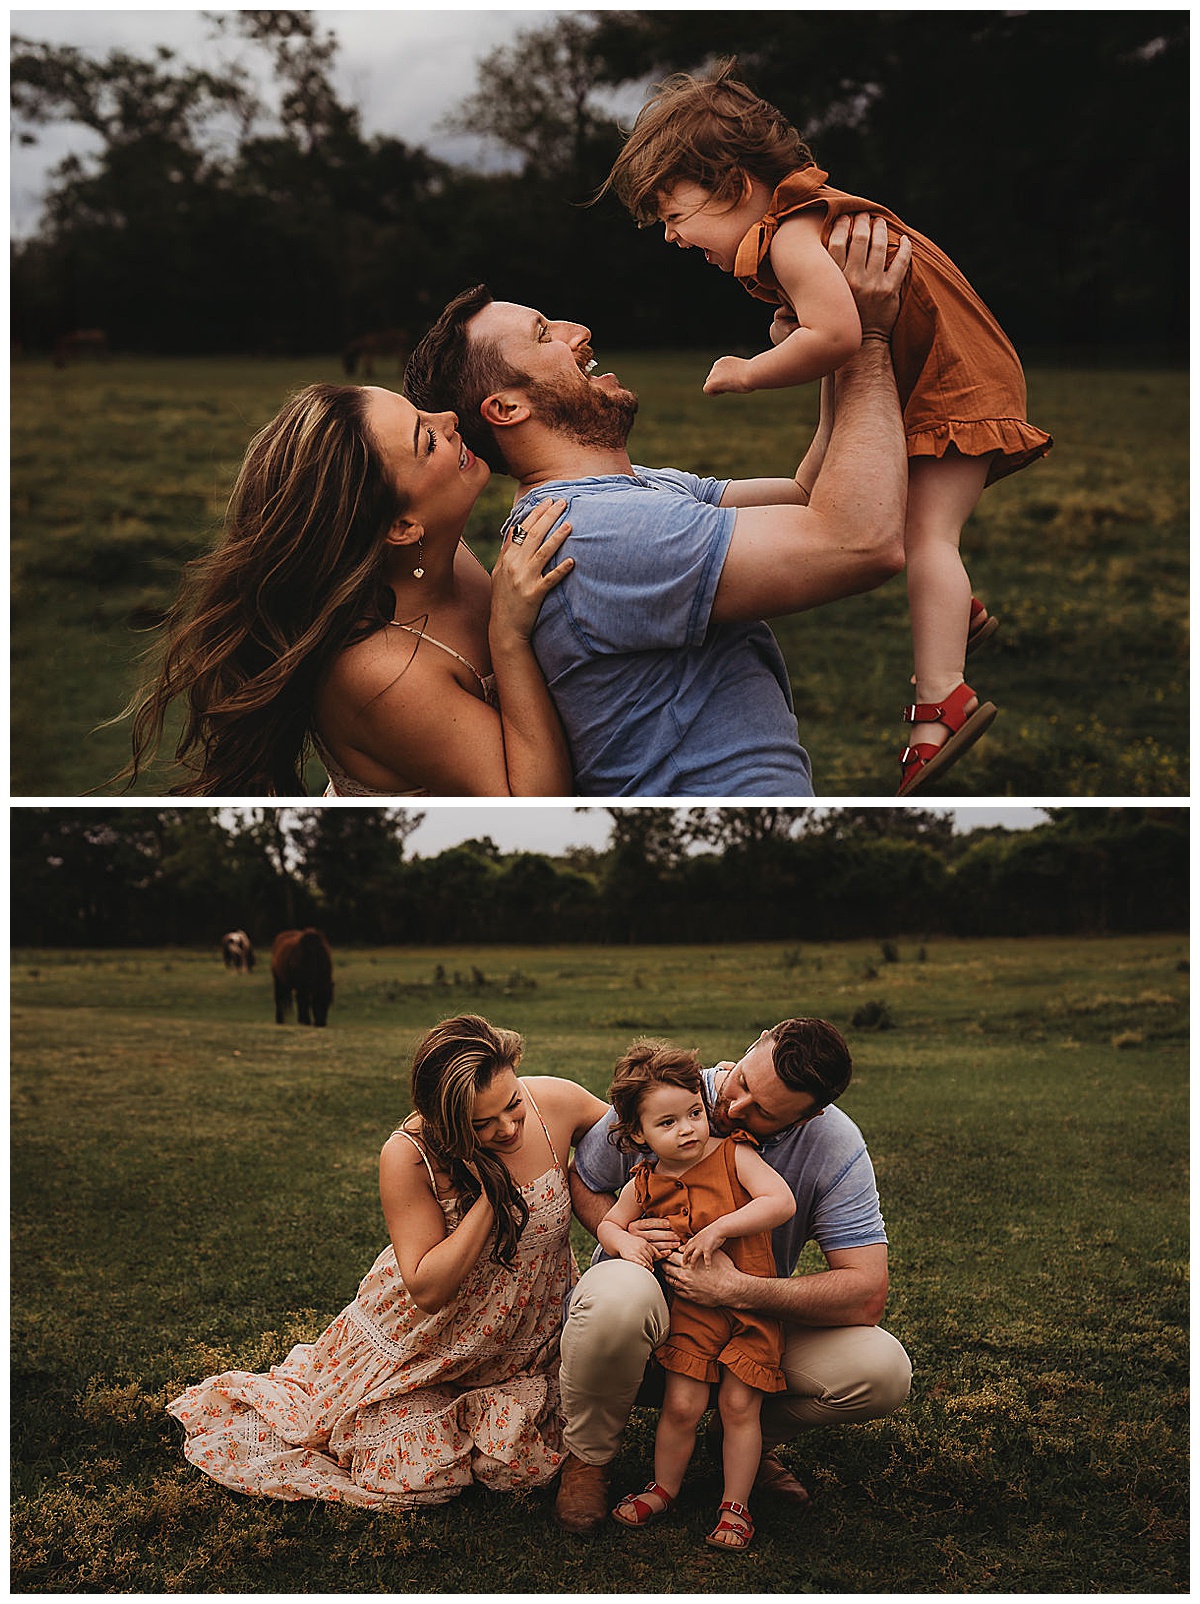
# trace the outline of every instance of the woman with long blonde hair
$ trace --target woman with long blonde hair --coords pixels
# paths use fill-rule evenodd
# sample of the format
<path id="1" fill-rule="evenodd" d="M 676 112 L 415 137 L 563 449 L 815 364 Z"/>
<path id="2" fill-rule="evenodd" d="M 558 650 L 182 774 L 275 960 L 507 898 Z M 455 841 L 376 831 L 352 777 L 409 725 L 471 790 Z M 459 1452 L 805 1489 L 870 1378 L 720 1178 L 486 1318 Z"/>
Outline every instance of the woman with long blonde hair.
<path id="1" fill-rule="evenodd" d="M 228 508 L 223 539 L 214 551 L 189 566 L 180 597 L 168 615 L 157 673 L 132 702 L 133 758 L 124 773 L 130 784 L 157 753 L 172 704 L 182 704 L 184 719 L 174 755 L 185 775 L 172 791 L 186 795 L 302 795 L 305 761 L 314 750 L 325 765 L 333 795 L 561 795 L 572 791 L 566 742 L 528 640 L 543 598 L 572 566 L 569 556 L 547 571 L 571 526 L 555 523 L 565 504 L 550 503 L 507 535 L 491 576 L 461 538 L 491 470 L 463 443 L 454 413 L 423 413 L 395 392 L 375 387 L 315 383 L 294 395 L 249 444 Z"/>
<path id="2" fill-rule="evenodd" d="M 215 1480 L 239 1492 L 286 1499 L 311 1498 L 401 1509 L 445 1502 L 474 1481 L 502 1491 L 544 1486 L 563 1461 L 558 1386 L 559 1338 L 564 1301 L 578 1276 L 569 1237 L 572 1212 L 566 1165 L 571 1147 L 605 1111 L 606 1105 L 575 1082 L 552 1077 L 517 1077 L 523 1046 L 520 1036 L 471 1014 L 445 1020 L 425 1035 L 412 1059 L 413 1112 L 383 1145 L 379 1189 L 390 1241 L 360 1284 L 356 1298 L 312 1344 L 299 1344 L 265 1376 L 234 1370 L 197 1382 L 167 1407 L 185 1428 L 187 1459 Z"/>

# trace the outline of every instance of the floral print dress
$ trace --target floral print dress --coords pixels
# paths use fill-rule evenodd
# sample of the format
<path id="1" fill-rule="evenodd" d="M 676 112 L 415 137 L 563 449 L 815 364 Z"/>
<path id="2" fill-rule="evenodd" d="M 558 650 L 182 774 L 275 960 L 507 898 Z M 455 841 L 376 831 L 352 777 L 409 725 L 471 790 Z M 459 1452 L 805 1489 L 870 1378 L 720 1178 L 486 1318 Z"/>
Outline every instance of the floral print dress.
<path id="1" fill-rule="evenodd" d="M 520 1190 L 530 1210 L 511 1271 L 493 1262 L 487 1249 L 468 1273 L 455 1300 L 433 1315 L 418 1309 L 405 1288 L 390 1243 L 362 1281 L 356 1298 L 312 1344 L 299 1344 L 265 1376 L 235 1370 L 207 1378 L 168 1404 L 168 1410 L 186 1429 L 185 1455 L 197 1468 L 236 1491 L 290 1500 L 309 1498 L 402 1509 L 446 1502 L 475 1480 L 497 1491 L 545 1485 L 564 1459 L 558 1410 L 559 1333 L 564 1302 L 578 1275 L 569 1240 L 571 1208 L 567 1178 L 551 1143 L 553 1166 Z M 458 1199 L 439 1198 L 449 1232 L 461 1218 Z"/>

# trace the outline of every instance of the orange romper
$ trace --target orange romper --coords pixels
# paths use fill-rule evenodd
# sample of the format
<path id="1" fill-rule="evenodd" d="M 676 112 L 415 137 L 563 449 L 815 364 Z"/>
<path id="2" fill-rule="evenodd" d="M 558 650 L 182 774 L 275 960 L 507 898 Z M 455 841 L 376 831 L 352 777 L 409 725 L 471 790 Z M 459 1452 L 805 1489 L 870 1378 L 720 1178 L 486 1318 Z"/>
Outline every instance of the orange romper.
<path id="1" fill-rule="evenodd" d="M 778 1392 L 787 1389 L 780 1367 L 783 1344 L 782 1324 L 752 1312 L 703 1307 L 675 1294 L 670 1304 L 670 1331 L 655 1353 L 662 1368 L 711 1383 L 719 1382 L 722 1364 L 747 1384 L 763 1392 Z M 643 1213 L 670 1224 L 684 1242 L 707 1224 L 751 1201 L 736 1173 L 735 1142 L 754 1139 L 738 1131 L 678 1178 L 663 1175 L 643 1162 L 634 1167 L 635 1195 Z M 723 1247 L 738 1268 L 747 1273 L 776 1277 L 777 1272 L 768 1231 L 728 1240 Z"/>
<path id="2" fill-rule="evenodd" d="M 825 208 L 822 241 L 827 245 L 833 223 L 840 215 L 867 212 L 884 217 L 888 225 L 889 261 L 903 232 L 911 239 L 913 253 L 912 265 L 890 341 L 909 457 L 942 456 L 950 444 L 967 457 L 999 452 L 989 467 L 988 484 L 1026 466 L 1049 452 L 1053 438 L 1026 421 L 1026 387 L 1019 357 L 992 314 L 954 263 L 934 244 L 881 205 L 827 186 L 827 173 L 812 165 L 790 173 L 775 189 L 766 216 L 744 236 L 735 259 L 734 274 L 753 296 L 776 305 L 788 304 L 767 260 L 770 245 L 780 221 L 807 209 Z"/>

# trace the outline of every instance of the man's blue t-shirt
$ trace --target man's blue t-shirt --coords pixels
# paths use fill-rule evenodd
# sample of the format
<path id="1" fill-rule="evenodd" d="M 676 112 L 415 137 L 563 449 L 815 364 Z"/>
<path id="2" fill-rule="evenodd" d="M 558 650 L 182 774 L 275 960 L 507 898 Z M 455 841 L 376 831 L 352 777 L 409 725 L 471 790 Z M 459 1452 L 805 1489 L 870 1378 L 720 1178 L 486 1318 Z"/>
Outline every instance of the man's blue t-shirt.
<path id="1" fill-rule="evenodd" d="M 823 1252 L 887 1243 L 871 1159 L 859 1128 L 837 1105 L 829 1105 L 819 1117 L 760 1142 L 761 1157 L 786 1180 L 796 1199 L 795 1215 L 772 1232 L 772 1244 L 778 1275 L 790 1277 L 807 1241 L 814 1240 Z M 628 1178 L 636 1159 L 615 1147 L 607 1138 L 616 1115 L 610 1110 L 577 1144 L 573 1154 L 576 1170 L 585 1185 L 595 1192 L 619 1192 Z M 705 1090 L 710 1103 L 715 1099 L 716 1069 L 704 1070 Z"/>
<path id="2" fill-rule="evenodd" d="M 737 510 L 718 506 L 727 483 L 674 470 L 633 467 L 632 476 L 619 474 L 543 483 L 516 504 L 512 517 L 518 519 L 544 498 L 565 498 L 572 531 L 562 551 L 574 557 L 574 571 L 546 597 L 533 636 L 533 647 L 567 733 L 578 794 L 598 796 L 812 796 L 809 758 L 800 746 L 786 666 L 772 633 L 763 622 L 711 624 L 710 617 Z"/>

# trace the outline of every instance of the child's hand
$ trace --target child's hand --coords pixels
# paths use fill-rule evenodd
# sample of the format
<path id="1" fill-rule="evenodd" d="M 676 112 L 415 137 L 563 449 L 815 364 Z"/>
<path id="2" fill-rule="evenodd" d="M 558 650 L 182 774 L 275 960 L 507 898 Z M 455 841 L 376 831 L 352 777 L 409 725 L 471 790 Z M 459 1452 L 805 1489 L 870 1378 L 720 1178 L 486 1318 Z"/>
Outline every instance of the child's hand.
<path id="1" fill-rule="evenodd" d="M 773 321 L 770 328 L 769 337 L 772 345 L 779 345 L 800 327 L 799 322 L 794 313 L 789 307 L 781 305 L 776 309 Z"/>
<path id="2" fill-rule="evenodd" d="M 649 1270 L 653 1270 L 658 1255 L 650 1244 L 626 1232 L 618 1245 L 619 1258 L 640 1265 Z"/>
<path id="3" fill-rule="evenodd" d="M 750 365 L 746 359 L 729 356 L 725 356 L 717 360 L 713 365 L 703 387 L 704 393 L 709 395 L 721 393 L 746 393 L 752 391 L 754 387 L 749 378 L 748 370 Z"/>
<path id="4" fill-rule="evenodd" d="M 650 1248 L 655 1262 L 666 1259 L 680 1247 L 680 1239 L 669 1224 L 652 1216 L 644 1216 L 630 1223 L 629 1233 Z"/>
<path id="5" fill-rule="evenodd" d="M 722 1247 L 727 1238 L 719 1220 L 696 1233 L 683 1248 L 682 1255 L 685 1264 L 690 1263 L 697 1258 L 702 1258 L 706 1266 L 711 1266 L 713 1253 Z"/>

